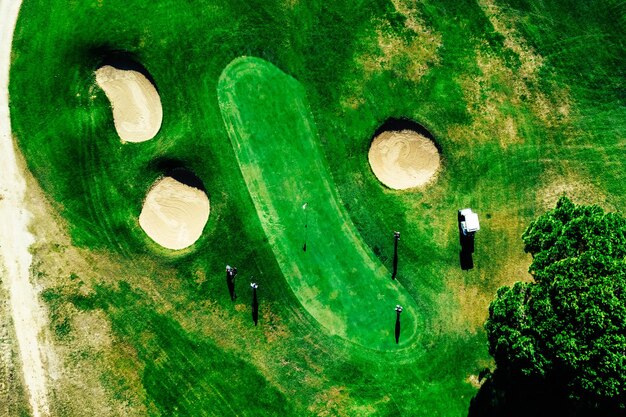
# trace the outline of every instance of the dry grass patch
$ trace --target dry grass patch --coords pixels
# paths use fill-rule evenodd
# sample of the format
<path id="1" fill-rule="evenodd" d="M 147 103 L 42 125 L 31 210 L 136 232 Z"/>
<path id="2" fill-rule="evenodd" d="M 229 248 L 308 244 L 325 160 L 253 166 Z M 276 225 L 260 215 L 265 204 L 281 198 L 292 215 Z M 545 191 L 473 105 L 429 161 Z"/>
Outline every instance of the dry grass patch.
<path id="1" fill-rule="evenodd" d="M 113 342 L 111 331 L 111 325 L 108 318 L 102 310 L 95 310 L 91 311 L 79 311 L 73 316 L 71 328 L 75 331 L 75 335 L 78 339 L 86 341 L 91 348 L 97 351 L 106 349 L 111 347 Z"/>
<path id="2" fill-rule="evenodd" d="M 266 303 L 261 306 L 261 313 L 264 335 L 268 343 L 272 343 L 280 339 L 284 339 L 290 336 L 289 329 L 284 324 L 281 317 L 273 312 L 270 304 Z"/>
<path id="3" fill-rule="evenodd" d="M 555 86 L 549 95 L 542 92 L 536 79 L 523 77 L 520 72 L 507 66 L 503 59 L 492 53 L 485 43 L 476 52 L 476 62 L 480 73 L 476 75 L 462 75 L 459 79 L 467 106 L 468 112 L 472 117 L 472 123 L 468 126 L 452 125 L 448 131 L 449 136 L 457 140 L 474 140 L 487 141 L 498 140 L 503 148 L 516 143 L 523 143 L 524 139 L 520 134 L 520 127 L 528 124 L 525 113 L 518 110 L 526 107 L 532 116 L 536 118 L 547 127 L 552 127 L 565 123 L 569 115 L 569 101 L 565 89 Z"/>
<path id="4" fill-rule="evenodd" d="M 442 44 L 442 36 L 435 32 L 424 23 L 416 9 L 412 9 L 406 1 L 393 0 L 396 11 L 405 17 L 405 27 L 399 30 L 395 29 L 388 20 L 376 19 L 372 21 L 373 31 L 372 36 L 376 37 L 376 42 L 366 42 L 367 48 L 355 56 L 356 68 L 363 73 L 360 78 L 364 81 L 357 86 L 353 86 L 354 91 L 345 94 L 342 100 L 344 107 L 356 109 L 363 103 L 362 93 L 364 84 L 374 76 L 387 71 L 391 72 L 398 78 L 418 83 L 429 70 L 440 62 L 438 51 Z"/>
<path id="5" fill-rule="evenodd" d="M 111 332 L 111 324 L 104 312 L 97 310 L 86 312 L 80 311 L 71 303 L 51 300 L 47 305 L 52 314 L 51 326 L 65 325 L 62 334 L 48 331 L 45 339 L 46 343 L 54 348 L 54 362 L 46 364 L 52 378 L 51 389 L 51 406 L 55 414 L 70 416 L 99 415 L 127 417 L 148 415 L 145 407 L 145 395 L 141 383 L 141 364 L 132 351 L 117 341 Z M 36 239 L 31 249 L 33 256 L 32 272 L 43 295 L 49 289 L 62 294 L 88 295 L 93 293 L 93 287 L 97 284 L 112 284 L 129 271 L 94 252 L 76 248 L 68 236 L 66 223 L 54 210 L 29 172 L 25 172 L 27 185 L 26 205 L 33 216 L 31 231 Z M 124 381 L 124 390 L 118 387 L 119 382 Z M 127 365 L 122 368 L 116 365 L 121 361 Z"/>
<path id="6" fill-rule="evenodd" d="M 578 204 L 596 204 L 608 211 L 618 211 L 618 204 L 589 178 L 586 178 L 571 170 L 557 174 L 552 170 L 548 170 L 543 174 L 539 187 L 539 191 L 535 194 L 536 198 L 536 203 L 542 213 L 555 207 L 556 203 L 561 196 L 566 196 L 574 202 Z"/>
<path id="7" fill-rule="evenodd" d="M 469 113 L 474 121 L 466 128 L 459 126 L 452 126 L 448 132 L 451 137 L 458 140 L 475 140 L 490 141 L 497 139 L 503 147 L 524 141 L 519 128 L 528 124 L 525 114 L 518 110 L 524 108 L 534 117 L 547 127 L 561 127 L 569 123 L 571 104 L 568 88 L 541 79 L 541 72 L 544 66 L 544 58 L 531 47 L 516 29 L 517 17 L 504 11 L 491 0 L 480 0 L 479 4 L 497 33 L 503 36 L 504 49 L 513 53 L 519 60 L 519 66 L 508 65 L 501 56 L 497 56 L 491 47 L 484 40 L 477 48 L 475 54 L 479 73 L 459 76 L 459 83 L 462 88 Z"/>
<path id="8" fill-rule="evenodd" d="M 521 64 L 518 71 L 521 78 L 534 82 L 538 82 L 538 73 L 544 63 L 544 59 L 529 46 L 524 39 L 519 36 L 515 28 L 516 23 L 516 19 L 506 13 L 491 0 L 479 0 L 478 3 L 494 28 L 497 33 L 501 34 L 504 38 L 504 47 L 510 49 L 519 57 Z"/>
<path id="9" fill-rule="evenodd" d="M 477 389 L 480 389 L 482 385 L 482 381 L 479 381 L 478 375 L 472 374 L 465 379 L 465 381 L 473 387 Z"/>
<path id="10" fill-rule="evenodd" d="M 315 399 L 313 404 L 309 406 L 308 410 L 318 417 L 325 417 L 334 416 L 338 417 L 360 415 L 373 415 L 377 412 L 373 405 L 361 406 L 354 405 L 354 399 L 350 397 L 349 390 L 343 386 L 333 386 L 325 390 L 319 392 Z"/>
<path id="11" fill-rule="evenodd" d="M 457 317 L 453 320 L 462 328 L 468 329 L 471 333 L 476 333 L 478 329 L 482 328 L 488 316 L 488 307 L 493 298 L 493 294 L 487 294 L 482 287 L 475 285 L 470 285 L 461 281 L 450 286 L 450 289 L 453 293 L 455 300 L 458 304 L 458 309 L 455 315 Z"/>

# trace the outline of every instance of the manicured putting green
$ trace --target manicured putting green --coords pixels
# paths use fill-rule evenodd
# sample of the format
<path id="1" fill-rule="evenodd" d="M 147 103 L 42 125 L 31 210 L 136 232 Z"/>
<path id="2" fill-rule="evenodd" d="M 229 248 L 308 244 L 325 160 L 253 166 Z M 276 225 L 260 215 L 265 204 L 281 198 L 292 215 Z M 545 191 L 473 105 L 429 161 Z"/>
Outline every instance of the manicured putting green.
<path id="1" fill-rule="evenodd" d="M 328 167 L 321 150 L 313 118 L 308 106 L 304 89 L 297 81 L 266 61 L 257 58 L 245 57 L 234 60 L 226 68 L 219 79 L 218 92 L 221 111 L 242 173 L 261 222 L 285 278 L 304 307 L 328 332 L 372 349 L 385 350 L 408 346 L 419 339 L 420 312 L 414 301 L 398 281 L 391 281 L 391 275 L 364 243 L 340 202 Z M 395 343 L 396 304 L 402 304 L 400 344 Z M 393 246 L 393 233 L 389 229 L 389 244 Z M 307 251 L 302 250 L 306 238 Z"/>

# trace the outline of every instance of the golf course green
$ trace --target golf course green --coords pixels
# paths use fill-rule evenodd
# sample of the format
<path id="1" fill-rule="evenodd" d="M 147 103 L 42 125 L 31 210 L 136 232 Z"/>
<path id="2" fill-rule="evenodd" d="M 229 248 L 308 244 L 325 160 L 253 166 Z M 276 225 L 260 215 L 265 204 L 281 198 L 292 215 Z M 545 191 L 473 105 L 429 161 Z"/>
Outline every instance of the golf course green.
<path id="1" fill-rule="evenodd" d="M 240 168 L 262 224 L 284 276 L 299 300 L 309 313 L 331 333 L 373 349 L 389 349 L 394 346 L 395 306 L 399 304 L 403 306 L 401 345 L 411 344 L 417 336 L 420 313 L 411 297 L 398 282 L 391 280 L 391 274 L 364 243 L 341 203 L 324 157 L 320 149 L 317 131 L 303 88 L 296 80 L 262 59 L 245 57 L 235 60 L 225 68 L 218 85 L 220 106 Z"/>

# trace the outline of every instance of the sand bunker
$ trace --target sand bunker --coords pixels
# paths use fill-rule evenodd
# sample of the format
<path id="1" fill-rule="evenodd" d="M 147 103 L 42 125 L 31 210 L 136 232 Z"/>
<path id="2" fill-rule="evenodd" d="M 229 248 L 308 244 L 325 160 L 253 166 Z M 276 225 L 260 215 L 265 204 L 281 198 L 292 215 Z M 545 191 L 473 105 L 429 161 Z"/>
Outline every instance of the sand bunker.
<path id="1" fill-rule="evenodd" d="M 106 64 L 96 71 L 96 80 L 98 84 L 104 91 L 111 103 L 116 130 L 122 140 L 128 142 L 142 142 L 153 138 L 159 130 L 162 122 L 162 108 L 160 98 L 155 87 L 142 73 L 132 70 L 122 70 Z"/>
<path id="2" fill-rule="evenodd" d="M 139 218 L 140 225 L 149 237 L 162 246 L 169 249 L 178 250 L 183 249 L 191 245 L 200 237 L 208 219 L 210 210 L 209 200 L 205 193 L 199 189 L 184 184 L 171 177 L 164 177 L 155 183 L 148 193 L 144 201 L 143 208 Z"/>
<path id="3" fill-rule="evenodd" d="M 429 182 L 436 174 L 440 165 L 440 155 L 433 142 L 424 136 L 412 130 L 403 130 L 399 131 L 386 131 L 377 136 L 372 143 L 368 155 L 369 162 L 374 173 L 379 180 L 389 188 L 399 190 L 422 186 Z"/>

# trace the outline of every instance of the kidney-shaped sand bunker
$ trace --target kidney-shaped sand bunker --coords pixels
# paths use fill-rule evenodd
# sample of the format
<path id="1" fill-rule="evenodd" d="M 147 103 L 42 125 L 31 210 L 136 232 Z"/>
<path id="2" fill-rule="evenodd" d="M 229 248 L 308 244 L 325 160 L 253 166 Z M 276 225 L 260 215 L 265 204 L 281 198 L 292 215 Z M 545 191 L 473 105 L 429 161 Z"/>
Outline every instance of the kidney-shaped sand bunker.
<path id="1" fill-rule="evenodd" d="M 440 154 L 433 141 L 424 134 L 413 129 L 404 129 L 398 130 L 385 130 L 379 133 L 373 140 L 368 155 L 369 163 L 376 177 L 386 186 L 392 189 L 400 190 L 423 186 L 430 182 L 436 175 L 440 166 Z"/>
<path id="2" fill-rule="evenodd" d="M 137 69 L 121 69 L 111 65 L 105 65 L 96 70 L 96 82 L 105 93 L 111 103 L 115 127 L 120 138 L 126 142 L 142 142 L 153 138 L 158 132 L 161 126 L 163 114 L 159 95 L 155 87 L 145 75 Z"/>
<path id="3" fill-rule="evenodd" d="M 204 191 L 181 182 L 169 176 L 158 179 L 147 193 L 139 219 L 140 225 L 149 237 L 163 247 L 174 250 L 183 249 L 193 244 L 200 237 L 209 217 L 210 207 L 209 199 Z"/>

